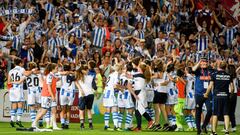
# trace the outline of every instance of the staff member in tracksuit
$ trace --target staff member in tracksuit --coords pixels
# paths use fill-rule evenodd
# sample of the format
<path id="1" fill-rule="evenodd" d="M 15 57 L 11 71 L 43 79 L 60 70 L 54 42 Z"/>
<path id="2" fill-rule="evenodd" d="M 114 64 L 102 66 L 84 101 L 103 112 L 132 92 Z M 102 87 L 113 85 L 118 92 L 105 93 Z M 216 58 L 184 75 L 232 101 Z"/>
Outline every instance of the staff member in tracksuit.
<path id="1" fill-rule="evenodd" d="M 195 75 L 195 92 L 196 110 L 196 118 L 197 134 L 200 135 L 202 131 L 203 130 L 206 134 L 207 132 L 206 126 L 208 125 L 212 114 L 212 105 L 211 100 L 212 102 L 211 93 L 208 98 L 204 98 L 203 94 L 207 91 L 206 90 L 208 87 L 209 82 L 211 78 L 210 74 L 212 73 L 212 70 L 208 68 L 208 66 L 207 59 L 204 57 L 202 57 L 200 61 L 192 68 L 192 70 Z M 201 119 L 202 109 L 204 102 L 207 108 L 207 113 L 203 124 L 201 129 Z"/>
<path id="2" fill-rule="evenodd" d="M 219 65 L 218 70 L 211 76 L 211 80 L 206 92 L 204 95 L 205 98 L 207 98 L 211 90 L 213 89 L 213 116 L 212 131 L 212 135 L 217 135 L 216 131 L 218 119 L 218 117 L 223 115 L 224 116 L 225 130 L 225 135 L 228 135 L 229 133 L 229 122 L 230 124 L 229 115 L 229 103 L 230 99 L 229 86 L 230 86 L 231 93 L 233 93 L 233 87 L 232 78 L 230 74 L 226 73 L 225 68 L 226 70 L 227 65 L 226 62 L 222 61 Z"/>

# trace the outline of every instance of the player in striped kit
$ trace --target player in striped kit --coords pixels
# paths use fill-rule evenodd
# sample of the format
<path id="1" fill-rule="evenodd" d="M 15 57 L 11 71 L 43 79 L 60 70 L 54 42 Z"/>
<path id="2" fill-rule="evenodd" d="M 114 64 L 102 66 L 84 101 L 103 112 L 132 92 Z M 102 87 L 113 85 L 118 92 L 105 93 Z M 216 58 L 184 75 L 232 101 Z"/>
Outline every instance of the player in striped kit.
<path id="1" fill-rule="evenodd" d="M 195 120 L 192 114 L 192 112 L 195 108 L 195 99 L 194 95 L 195 87 L 194 89 L 195 85 L 195 79 L 193 75 L 190 73 L 192 72 L 190 67 L 186 67 L 185 69 L 186 81 L 187 81 L 186 88 L 186 100 L 184 110 L 185 108 L 185 120 L 188 126 L 187 132 L 188 131 L 194 131 L 194 130 L 196 127 Z"/>
<path id="2" fill-rule="evenodd" d="M 42 83 L 43 79 L 42 81 L 42 76 L 39 74 L 32 74 L 26 78 L 26 82 L 28 91 L 28 98 L 27 102 L 29 107 L 30 107 L 30 115 L 32 122 L 35 120 L 37 112 L 40 107 L 41 101 L 41 89 L 39 83 L 40 85 L 40 80 Z M 34 62 L 29 62 L 28 65 L 28 70 L 33 70 L 33 69 L 37 68 L 37 64 Z"/>
<path id="3" fill-rule="evenodd" d="M 23 65 L 23 61 L 19 58 L 15 58 L 14 62 L 15 66 L 14 68 L 9 71 L 8 76 L 8 80 L 7 80 L 9 92 L 9 98 L 11 103 L 11 112 L 10 110 L 11 116 L 11 120 L 10 125 L 13 127 L 15 127 L 15 122 L 14 124 L 15 118 L 16 113 L 17 115 L 17 119 L 16 123 L 19 127 L 23 127 L 23 125 L 21 123 L 21 117 L 23 113 L 23 102 L 21 101 L 24 101 L 23 92 L 23 82 L 26 78 L 26 76 L 30 75 L 32 72 L 36 70 L 37 69 L 34 69 L 28 72 L 29 71 L 24 71 L 26 70 L 22 67 Z"/>
<path id="4" fill-rule="evenodd" d="M 118 91 L 116 89 L 119 85 L 119 81 L 120 75 L 122 71 L 122 65 L 118 64 L 116 64 L 115 63 L 114 68 L 115 71 L 110 74 L 106 83 L 106 86 L 104 92 L 103 101 L 103 105 L 106 109 L 104 116 L 105 125 L 104 129 L 107 130 L 112 130 L 109 126 L 110 112 L 112 112 L 112 117 L 114 125 L 114 129 L 118 131 L 122 131 L 121 130 L 118 126 L 118 110 L 117 105 L 118 107 L 117 99 Z"/>
<path id="5" fill-rule="evenodd" d="M 171 126 L 171 129 L 169 130 L 173 131 L 177 128 L 176 123 L 176 117 L 174 109 L 174 107 L 177 103 L 177 94 L 178 94 L 175 82 L 174 82 L 176 75 L 176 73 L 174 69 L 174 64 L 167 64 L 168 66 L 167 65 L 168 79 L 170 80 L 167 86 L 168 93 L 168 97 L 166 105 L 167 115 L 168 113 L 168 119 Z"/>
<path id="6" fill-rule="evenodd" d="M 118 125 L 121 130 L 121 126 L 123 119 L 125 109 L 126 111 L 126 117 L 125 130 L 127 131 L 131 131 L 132 125 L 132 119 L 134 104 L 132 100 L 131 94 L 127 88 L 128 83 L 131 83 L 131 75 L 132 67 L 131 63 L 128 63 L 124 69 L 123 68 L 123 72 L 120 76 L 120 80 L 119 85 L 120 83 L 120 89 L 118 95 L 118 99 L 117 99 L 119 111 L 118 118 Z"/>
<path id="7" fill-rule="evenodd" d="M 73 104 L 73 103 L 75 96 L 75 86 L 74 82 L 73 82 L 75 78 L 71 71 L 70 70 L 70 65 L 66 64 L 63 66 L 63 70 L 69 74 L 62 75 L 60 76 L 62 84 L 62 86 L 60 90 L 60 103 L 62 110 L 60 114 L 61 127 L 64 129 L 68 129 L 69 128 L 70 112 L 70 108 Z"/>

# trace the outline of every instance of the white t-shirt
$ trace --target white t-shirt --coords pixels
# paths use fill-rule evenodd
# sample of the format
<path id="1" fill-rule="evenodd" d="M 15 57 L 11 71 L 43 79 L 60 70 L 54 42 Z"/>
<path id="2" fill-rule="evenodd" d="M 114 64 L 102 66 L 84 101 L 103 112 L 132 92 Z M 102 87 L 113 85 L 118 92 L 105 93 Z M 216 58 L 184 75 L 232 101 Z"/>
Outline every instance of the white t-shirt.
<path id="1" fill-rule="evenodd" d="M 94 91 L 92 87 L 92 83 L 94 80 L 94 76 L 90 75 L 86 75 L 85 74 L 84 79 L 83 81 L 79 80 L 78 82 L 80 86 L 84 93 L 84 96 L 88 96 L 89 95 L 94 94 Z M 80 92 L 79 95 L 80 98 L 82 96 Z"/>
<path id="2" fill-rule="evenodd" d="M 166 80 L 167 82 L 167 74 L 168 73 L 164 72 L 162 78 L 159 78 L 153 79 L 154 85 L 154 90 L 158 91 L 156 92 L 167 93 L 167 86 L 161 86 L 161 83 L 165 82 Z"/>

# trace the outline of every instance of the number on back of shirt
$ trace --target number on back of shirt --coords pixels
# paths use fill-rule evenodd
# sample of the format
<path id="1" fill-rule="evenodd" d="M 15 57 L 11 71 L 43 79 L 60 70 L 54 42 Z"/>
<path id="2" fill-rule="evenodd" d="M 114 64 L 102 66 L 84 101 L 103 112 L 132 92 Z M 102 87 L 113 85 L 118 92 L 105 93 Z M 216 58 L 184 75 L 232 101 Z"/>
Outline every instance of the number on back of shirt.
<path id="1" fill-rule="evenodd" d="M 39 78 L 38 77 L 34 77 L 34 78 L 29 77 L 28 79 L 27 77 L 27 85 L 28 87 L 39 86 Z"/>
<path id="2" fill-rule="evenodd" d="M 20 81 L 20 75 L 19 77 L 18 72 L 14 73 L 12 73 L 11 76 L 11 80 L 14 81 Z"/>

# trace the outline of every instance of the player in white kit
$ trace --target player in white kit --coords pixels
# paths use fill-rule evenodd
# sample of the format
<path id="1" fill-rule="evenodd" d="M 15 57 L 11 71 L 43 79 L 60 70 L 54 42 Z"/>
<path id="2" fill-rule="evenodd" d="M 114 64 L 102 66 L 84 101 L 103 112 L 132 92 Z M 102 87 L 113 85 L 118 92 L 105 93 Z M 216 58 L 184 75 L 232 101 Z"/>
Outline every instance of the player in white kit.
<path id="1" fill-rule="evenodd" d="M 76 72 L 76 79 L 75 83 L 79 91 L 79 105 L 80 123 L 80 128 L 82 131 L 85 127 L 84 126 L 85 117 L 84 115 L 85 109 L 87 109 L 88 119 L 89 124 L 89 128 L 92 130 L 93 129 L 92 120 L 92 113 L 91 111 L 94 100 L 94 96 L 93 83 L 95 80 L 93 75 L 89 74 L 89 70 L 87 65 L 82 65 Z"/>
<path id="2" fill-rule="evenodd" d="M 118 105 L 117 100 L 118 90 L 115 89 L 118 87 L 120 78 L 120 75 L 122 71 L 122 65 L 118 64 L 115 64 L 114 67 L 114 72 L 111 73 L 108 78 L 106 84 L 104 92 L 103 101 L 103 106 L 104 106 L 106 110 L 105 111 L 104 117 L 105 125 L 104 129 L 107 130 L 112 130 L 109 125 L 110 113 L 111 111 L 112 113 L 112 117 L 114 125 L 114 129 L 117 130 L 121 130 L 118 126 Z"/>
<path id="3" fill-rule="evenodd" d="M 168 127 L 169 126 L 168 121 L 167 114 L 166 110 L 165 105 L 167 101 L 167 86 L 169 82 L 168 78 L 167 77 L 167 72 L 165 72 L 165 69 L 164 64 L 161 59 L 157 59 L 154 63 L 154 74 L 152 78 L 153 78 L 154 88 L 154 97 L 153 102 L 156 115 L 155 118 L 155 123 L 152 129 L 152 130 L 156 131 L 160 129 L 161 129 L 160 122 L 160 113 L 162 113 L 165 121 L 165 123 L 163 127 L 163 130 L 166 130 Z"/>
<path id="4" fill-rule="evenodd" d="M 62 109 L 60 114 L 60 118 L 61 126 L 63 129 L 68 129 L 69 127 L 70 115 L 70 109 L 73 104 L 73 103 L 75 96 L 75 84 L 74 82 L 75 78 L 73 74 L 75 73 L 73 72 L 71 72 L 70 69 L 71 68 L 70 65 L 66 64 L 63 66 L 63 70 L 66 72 L 68 72 L 68 74 L 61 75 L 60 78 L 62 86 L 61 85 L 60 94 L 60 101 L 61 109 Z"/>
<path id="5" fill-rule="evenodd" d="M 133 67 L 137 69 L 137 71 L 133 76 L 133 82 L 132 86 L 129 82 L 128 88 L 131 93 L 134 97 L 135 109 L 135 114 L 137 121 L 137 127 L 133 130 L 136 131 L 141 131 L 142 125 L 142 117 L 143 115 L 148 122 L 148 124 L 147 128 L 151 128 L 152 127 L 154 123 L 152 119 L 146 111 L 147 104 L 146 91 L 146 84 L 151 81 L 151 70 L 150 66 L 149 66 L 144 63 L 140 63 L 140 60 L 137 60 L 140 58 L 136 58 L 132 60 Z"/>
<path id="6" fill-rule="evenodd" d="M 7 80 L 9 92 L 9 97 L 11 104 L 11 112 L 10 110 L 11 116 L 11 120 L 10 125 L 13 127 L 15 127 L 15 122 L 14 124 L 15 118 L 16 113 L 17 115 L 17 119 L 16 123 L 19 127 L 23 127 L 23 125 L 21 123 L 21 117 L 23 113 L 23 103 L 22 101 L 24 100 L 23 93 L 23 82 L 26 78 L 26 76 L 30 75 L 35 69 L 29 72 L 26 72 L 24 68 L 22 67 L 24 63 L 23 62 L 20 58 L 15 58 L 14 61 L 15 67 L 9 71 L 8 76 L 8 80 Z"/>
<path id="7" fill-rule="evenodd" d="M 130 63 L 126 64 L 126 67 L 124 67 L 123 72 L 120 76 L 120 81 L 119 83 L 122 89 L 120 90 L 119 91 L 117 101 L 119 110 L 118 119 L 118 125 L 121 130 L 121 126 L 123 119 L 125 109 L 126 111 L 126 117 L 125 130 L 127 131 L 131 131 L 132 125 L 132 117 L 133 113 L 134 105 L 131 95 L 131 94 L 127 88 L 128 83 L 131 83 L 131 77 L 132 65 L 133 64 Z"/>
<path id="8" fill-rule="evenodd" d="M 44 81 L 42 79 L 42 78 L 41 74 L 37 73 L 39 74 L 33 74 L 29 75 L 26 79 L 27 88 L 28 92 L 28 98 L 27 102 L 29 107 L 30 107 L 30 115 L 32 122 L 35 120 L 38 109 L 39 110 L 41 102 L 41 93 L 40 82 Z M 37 64 L 34 62 L 29 62 L 28 65 L 28 70 L 33 70 L 31 69 L 37 68 Z"/>
<path id="9" fill-rule="evenodd" d="M 195 120 L 192 114 L 192 111 L 195 110 L 195 96 L 194 98 L 195 92 L 194 93 L 195 89 L 195 84 L 194 86 L 195 81 L 195 77 L 191 74 L 192 70 L 191 69 L 193 68 L 189 67 L 186 67 L 185 70 L 186 78 L 187 82 L 186 89 L 186 100 L 184 110 L 185 108 L 185 120 L 188 126 L 188 131 L 194 131 L 194 130 L 196 127 Z"/>

